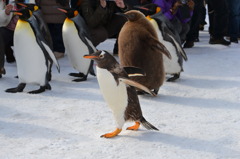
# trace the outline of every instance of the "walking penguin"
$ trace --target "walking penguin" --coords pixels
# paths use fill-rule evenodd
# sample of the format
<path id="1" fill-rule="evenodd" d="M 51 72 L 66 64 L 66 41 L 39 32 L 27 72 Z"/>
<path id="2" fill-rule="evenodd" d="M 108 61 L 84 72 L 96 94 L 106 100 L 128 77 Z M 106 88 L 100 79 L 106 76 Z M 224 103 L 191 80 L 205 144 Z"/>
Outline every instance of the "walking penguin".
<path id="1" fill-rule="evenodd" d="M 109 138 L 113 137 L 117 135 L 121 132 L 123 126 L 126 121 L 135 121 L 135 125 L 126 129 L 130 130 L 137 130 L 141 124 L 147 129 L 159 130 L 152 125 L 143 117 L 137 93 L 134 87 L 136 87 L 149 93 L 155 96 L 149 89 L 142 85 L 136 82 L 129 79 L 129 76 L 142 75 L 144 74 L 141 69 L 132 67 L 128 67 L 124 68 L 120 66 L 120 65 L 112 55 L 105 51 L 98 51 L 90 55 L 85 55 L 84 58 L 93 59 L 97 64 L 96 71 L 97 69 L 97 77 L 100 88 L 101 91 L 105 100 L 112 111 L 115 118 L 117 127 L 115 131 L 102 135 L 101 137 Z"/>

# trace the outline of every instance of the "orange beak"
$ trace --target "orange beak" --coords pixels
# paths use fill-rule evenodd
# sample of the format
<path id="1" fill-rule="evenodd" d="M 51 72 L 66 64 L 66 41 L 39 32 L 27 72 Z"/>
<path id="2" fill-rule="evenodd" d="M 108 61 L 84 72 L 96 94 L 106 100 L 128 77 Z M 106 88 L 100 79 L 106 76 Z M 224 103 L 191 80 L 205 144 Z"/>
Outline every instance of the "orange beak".
<path id="1" fill-rule="evenodd" d="M 15 16 L 16 15 L 22 16 L 23 14 L 19 12 L 14 12 Z"/>
<path id="2" fill-rule="evenodd" d="M 57 8 L 58 10 L 62 12 L 67 13 L 67 11 L 61 8 Z"/>
<path id="3" fill-rule="evenodd" d="M 89 59 L 99 58 L 97 56 L 89 55 L 85 55 L 82 57 Z"/>
<path id="4" fill-rule="evenodd" d="M 16 3 L 19 5 L 26 8 L 28 6 L 22 3 Z"/>

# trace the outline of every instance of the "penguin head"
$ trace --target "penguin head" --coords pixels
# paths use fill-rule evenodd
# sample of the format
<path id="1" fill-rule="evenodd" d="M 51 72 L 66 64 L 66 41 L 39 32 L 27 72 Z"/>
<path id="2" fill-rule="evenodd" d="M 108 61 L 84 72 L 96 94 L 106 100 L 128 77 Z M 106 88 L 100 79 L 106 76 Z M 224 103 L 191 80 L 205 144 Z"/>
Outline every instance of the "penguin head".
<path id="1" fill-rule="evenodd" d="M 30 3 L 19 3 L 21 2 L 17 3 L 19 5 L 23 7 L 24 8 L 26 8 L 32 11 L 33 13 L 33 11 L 37 11 L 39 8 L 36 4 Z"/>
<path id="2" fill-rule="evenodd" d="M 145 15 L 139 11 L 135 10 L 132 10 L 128 11 L 124 13 L 117 13 L 115 14 L 120 15 L 125 17 L 129 20 L 128 21 L 132 22 L 137 21 L 143 18 L 145 18 Z"/>
<path id="3" fill-rule="evenodd" d="M 161 11 L 161 8 L 157 5 L 153 3 L 149 3 L 151 4 L 147 4 L 142 6 L 135 6 L 133 7 L 139 10 L 146 16 L 152 15 L 157 13 Z"/>
<path id="4" fill-rule="evenodd" d="M 16 12 L 15 10 L 10 12 L 14 12 L 14 14 L 19 16 L 19 19 L 26 21 L 32 16 L 32 11 L 26 8 L 22 8 L 24 9 L 21 9 L 17 11 Z"/>
<path id="5" fill-rule="evenodd" d="M 100 68 L 107 69 L 112 68 L 116 66 L 116 63 L 118 66 L 118 63 L 114 57 L 109 53 L 106 51 L 102 51 L 100 50 L 92 54 L 88 55 L 85 55 L 82 57 L 94 60 Z"/>
<path id="6" fill-rule="evenodd" d="M 58 8 L 58 10 L 66 14 L 66 16 L 70 19 L 75 17 L 80 13 L 76 10 L 71 8 Z"/>

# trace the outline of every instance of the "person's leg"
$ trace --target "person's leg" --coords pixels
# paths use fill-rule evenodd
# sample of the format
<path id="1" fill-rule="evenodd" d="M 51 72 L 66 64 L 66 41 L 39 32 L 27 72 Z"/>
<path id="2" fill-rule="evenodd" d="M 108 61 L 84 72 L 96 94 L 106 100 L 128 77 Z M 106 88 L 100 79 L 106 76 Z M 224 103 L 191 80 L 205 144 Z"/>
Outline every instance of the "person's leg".
<path id="1" fill-rule="evenodd" d="M 53 44 L 53 51 L 56 57 L 56 58 L 60 58 L 64 56 L 64 54 L 65 50 L 63 41 L 62 36 L 62 28 L 63 24 L 59 24 L 49 23 L 48 25 L 50 33 L 51 33 Z"/>
<path id="2" fill-rule="evenodd" d="M 13 46 L 13 36 L 14 32 L 13 31 L 8 29 L 4 27 L 1 27 L 0 29 L 1 35 L 3 39 L 2 45 L 4 46 L 4 49 L 1 49 L 3 53 L 1 54 L 6 55 L 7 61 L 7 62 L 11 63 L 15 61 L 14 54 L 13 56 L 13 51 L 11 47 Z"/>
<path id="3" fill-rule="evenodd" d="M 240 5 L 240 1 L 238 0 L 228 0 L 229 9 L 230 13 L 229 18 L 229 26 L 228 31 L 230 32 L 228 32 L 230 37 L 230 41 L 233 42 L 238 43 L 239 28 L 240 22 L 240 17 L 239 19 L 240 15 L 239 13 Z"/>
<path id="4" fill-rule="evenodd" d="M 214 15 L 213 19 L 214 23 L 213 30 L 213 36 L 217 38 L 221 38 L 227 34 L 228 17 L 229 14 L 227 5 L 226 0 L 209 0 L 209 4 L 211 1 L 213 4 Z"/>
<path id="5" fill-rule="evenodd" d="M 114 14 L 112 18 L 109 22 L 106 28 L 108 32 L 108 38 L 116 38 L 116 42 L 115 42 L 113 50 L 113 54 L 118 54 L 118 36 L 120 31 L 127 20 L 126 18 L 121 16 L 117 15 Z"/>
<path id="6" fill-rule="evenodd" d="M 203 0 L 194 0 L 195 4 L 192 19 L 191 17 L 190 29 L 188 33 L 187 34 L 186 39 L 186 43 L 184 44 L 184 48 L 189 48 L 194 46 L 194 42 L 197 38 L 198 39 L 199 26 L 201 19 L 201 12 L 203 5 L 204 7 L 203 2 Z"/>
<path id="7" fill-rule="evenodd" d="M 92 42 L 95 47 L 100 44 L 100 43 L 105 41 L 108 37 L 108 33 L 106 29 L 102 26 L 101 27 L 93 28 L 89 28 L 90 35 Z"/>

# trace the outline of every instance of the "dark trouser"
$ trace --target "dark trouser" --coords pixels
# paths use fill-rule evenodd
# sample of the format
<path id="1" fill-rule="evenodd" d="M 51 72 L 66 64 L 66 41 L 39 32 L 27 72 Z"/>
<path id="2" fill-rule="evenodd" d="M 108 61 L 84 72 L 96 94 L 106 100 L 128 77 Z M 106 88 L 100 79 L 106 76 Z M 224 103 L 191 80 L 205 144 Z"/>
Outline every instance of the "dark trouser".
<path id="1" fill-rule="evenodd" d="M 90 33 L 92 40 L 94 46 L 96 46 L 102 42 L 109 38 L 117 38 L 120 31 L 122 27 L 126 21 L 126 18 L 122 17 L 123 16 L 116 15 L 114 14 L 112 18 L 106 26 L 100 26 L 96 28 L 89 28 Z"/>
<path id="2" fill-rule="evenodd" d="M 204 8 L 204 4 L 203 0 L 194 0 L 195 5 L 194 8 L 193 15 L 191 19 L 190 28 L 189 32 L 188 32 L 186 40 L 189 41 L 193 41 L 197 38 L 199 37 L 199 25 L 201 21 L 201 15 L 202 17 L 201 12 L 203 6 Z"/>
<path id="3" fill-rule="evenodd" d="M 227 33 L 228 23 L 229 14 L 227 5 L 227 1 L 225 0 L 208 0 L 208 4 L 209 18 L 210 25 L 209 30 L 210 35 L 215 38 L 220 38 L 224 37 Z"/>
<path id="4" fill-rule="evenodd" d="M 60 52 L 64 53 L 65 52 L 65 48 L 63 43 L 62 32 L 62 28 L 63 24 L 59 23 L 60 24 L 51 23 L 49 23 L 47 24 L 52 38 L 53 44 L 53 51 Z"/>
<path id="5" fill-rule="evenodd" d="M 11 48 L 11 47 L 13 44 L 13 37 L 14 31 L 12 31 L 4 27 L 0 27 L 0 68 L 4 67 L 5 55 L 7 53 L 12 54 L 8 56 L 13 56 L 13 52 Z"/>
<path id="6" fill-rule="evenodd" d="M 230 37 L 234 38 L 238 38 L 240 35 L 240 0 L 227 0 L 229 7 L 230 14 L 229 17 L 229 25 L 228 32 Z"/>

